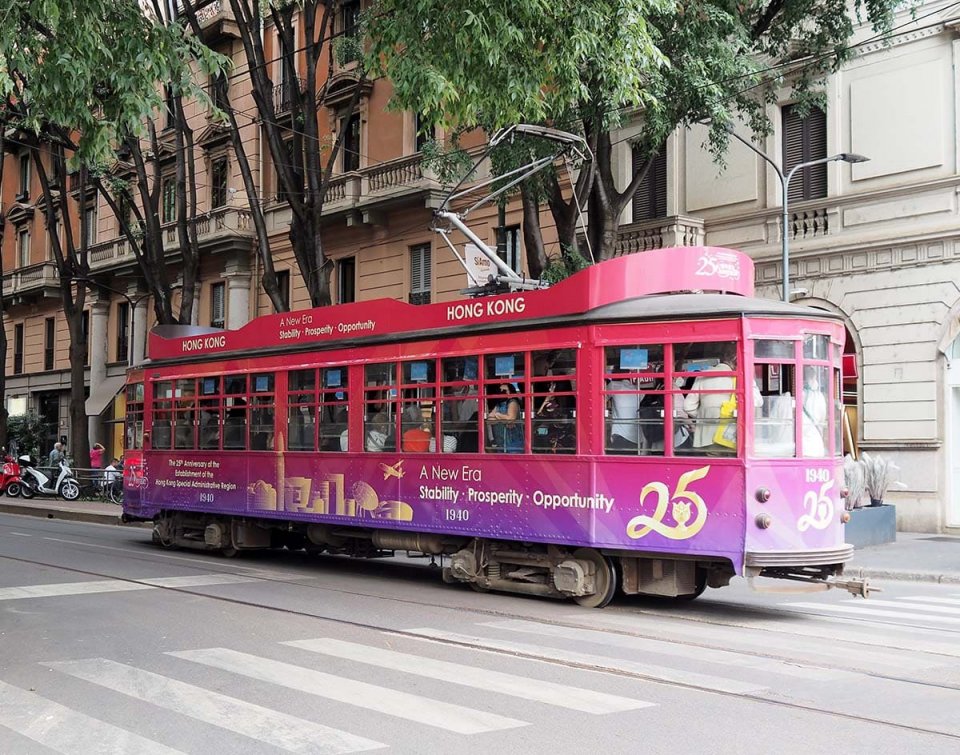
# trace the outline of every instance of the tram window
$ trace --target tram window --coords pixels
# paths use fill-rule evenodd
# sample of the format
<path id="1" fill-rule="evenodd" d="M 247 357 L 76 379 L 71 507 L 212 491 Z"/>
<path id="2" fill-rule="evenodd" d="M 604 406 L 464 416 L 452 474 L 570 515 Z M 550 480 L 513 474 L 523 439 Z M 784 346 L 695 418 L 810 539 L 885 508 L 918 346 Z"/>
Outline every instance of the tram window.
<path id="1" fill-rule="evenodd" d="M 795 457 L 795 365 L 791 363 L 770 364 L 759 362 L 755 364 L 755 380 L 760 389 L 762 402 L 754 414 L 754 452 L 756 456 L 790 458 Z M 757 341 L 757 346 L 765 342 Z"/>
<path id="2" fill-rule="evenodd" d="M 348 450 L 348 419 L 349 397 L 346 383 L 347 367 L 331 367 L 321 370 L 323 390 L 320 397 L 319 418 L 319 445 L 321 450 L 339 452 Z"/>
<path id="3" fill-rule="evenodd" d="M 144 388 L 143 383 L 127 385 L 126 394 L 125 441 L 125 449 L 141 449 L 143 445 L 144 399 Z"/>
<path id="4" fill-rule="evenodd" d="M 576 453 L 576 350 L 572 349 L 532 352 L 533 379 L 532 390 L 533 395 L 532 446 L 533 453 Z"/>
<path id="5" fill-rule="evenodd" d="M 396 376 L 397 372 L 395 363 L 372 364 L 365 367 L 364 412 L 364 449 L 371 452 L 392 451 L 397 448 L 395 419 L 397 414 L 398 392 L 396 386 Z"/>
<path id="6" fill-rule="evenodd" d="M 172 447 L 172 411 L 169 402 L 164 402 L 160 403 L 155 403 L 153 414 L 152 433 L 152 448 L 168 450 Z"/>
<path id="7" fill-rule="evenodd" d="M 803 384 L 801 430 L 801 444 L 802 456 L 808 458 L 821 458 L 827 456 L 829 447 L 828 424 L 828 404 L 826 392 L 829 388 L 830 368 L 825 366 L 805 365 L 803 369 Z"/>
<path id="8" fill-rule="evenodd" d="M 830 344 L 829 337 L 825 335 L 805 335 L 803 345 L 803 355 L 805 359 L 828 360 L 830 357 Z"/>
<path id="9" fill-rule="evenodd" d="M 206 450 L 218 450 L 220 446 L 221 426 L 220 398 L 201 398 L 199 402 L 199 448 Z"/>
<path id="10" fill-rule="evenodd" d="M 274 414 L 273 397 L 265 395 L 256 395 L 251 397 L 252 401 L 250 411 L 250 450 L 274 450 Z"/>
<path id="11" fill-rule="evenodd" d="M 290 370 L 288 377 L 287 441 L 289 451 L 316 451 L 316 424 L 317 404 L 316 383 L 317 369 Z"/>
<path id="12" fill-rule="evenodd" d="M 263 373 L 251 375 L 250 388 L 252 393 L 272 393 L 274 389 L 274 375 L 271 373 Z"/>
<path id="13" fill-rule="evenodd" d="M 760 359 L 782 359 L 795 360 L 796 356 L 795 351 L 795 342 L 788 340 L 763 339 L 754 341 L 754 350 L 755 358 Z"/>
<path id="14" fill-rule="evenodd" d="M 246 446 L 247 406 L 246 399 L 238 396 L 229 396 L 224 398 L 224 417 L 223 450 L 244 450 Z M 231 378 L 226 378 L 228 383 Z"/>
<path id="15" fill-rule="evenodd" d="M 525 376 L 525 354 L 521 352 L 499 354 L 490 354 L 485 356 L 485 377 L 487 381 L 495 381 L 503 379 L 510 379 L 510 382 L 515 382 Z"/>
<path id="16" fill-rule="evenodd" d="M 674 377 L 684 379 L 684 388 L 693 379 L 683 398 L 681 422 L 693 438 L 681 444 L 680 453 L 706 454 L 716 456 L 735 456 L 737 452 L 736 417 L 736 405 L 732 397 L 736 389 L 737 343 L 730 341 L 674 344 Z M 754 403 L 758 406 L 762 403 L 758 388 L 754 393 Z M 675 431 L 674 442 L 679 438 Z"/>
<path id="17" fill-rule="evenodd" d="M 247 375 L 228 375 L 224 377 L 224 395 L 242 395 L 247 393 Z"/>
<path id="18" fill-rule="evenodd" d="M 844 430 L 845 414 L 842 399 L 842 385 L 841 370 L 836 368 L 833 371 L 833 387 L 834 423 L 834 456 L 843 456 L 844 440 L 843 436 Z"/>
<path id="19" fill-rule="evenodd" d="M 605 348 L 605 449 L 607 454 L 630 455 L 663 455 L 665 430 L 664 403 L 664 346 L 656 344 L 632 344 Z"/>
<path id="20" fill-rule="evenodd" d="M 478 358 L 474 356 L 444 358 L 441 362 L 443 380 L 446 385 L 442 388 L 441 417 L 442 448 L 445 452 L 474 453 L 479 452 L 479 409 Z"/>
<path id="21" fill-rule="evenodd" d="M 172 382 L 167 381 L 165 382 L 159 382 L 154 385 L 154 399 L 172 399 L 174 395 Z"/>
<path id="22" fill-rule="evenodd" d="M 196 427 L 196 381 L 192 379 L 177 381 L 174 422 L 174 448 L 184 450 L 194 449 L 196 445 L 195 431 Z"/>

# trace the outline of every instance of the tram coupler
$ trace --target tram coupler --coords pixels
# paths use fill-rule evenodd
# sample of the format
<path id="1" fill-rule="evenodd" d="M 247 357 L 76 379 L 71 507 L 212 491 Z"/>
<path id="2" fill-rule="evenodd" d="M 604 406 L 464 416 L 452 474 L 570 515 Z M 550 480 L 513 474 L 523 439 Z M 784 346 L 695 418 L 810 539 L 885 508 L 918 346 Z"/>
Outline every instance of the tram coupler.
<path id="1" fill-rule="evenodd" d="M 787 580 L 802 583 L 802 586 L 765 585 L 757 585 L 755 581 L 757 575 L 751 575 L 747 577 L 749 586 L 753 591 L 763 593 L 798 594 L 825 591 L 836 588 L 843 589 L 855 596 L 868 598 L 871 592 L 882 592 L 881 588 L 870 585 L 868 579 L 864 577 L 861 569 L 856 579 L 844 579 L 808 577 L 797 575 L 779 574 L 772 578 L 779 580 Z"/>

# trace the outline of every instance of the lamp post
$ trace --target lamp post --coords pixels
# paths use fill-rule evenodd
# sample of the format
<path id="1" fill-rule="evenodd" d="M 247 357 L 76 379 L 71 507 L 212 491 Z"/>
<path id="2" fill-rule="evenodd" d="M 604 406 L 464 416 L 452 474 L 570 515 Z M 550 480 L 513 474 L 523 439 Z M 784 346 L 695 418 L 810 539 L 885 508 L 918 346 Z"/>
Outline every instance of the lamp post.
<path id="1" fill-rule="evenodd" d="M 735 132 L 732 127 L 728 127 L 727 132 L 754 152 L 772 167 L 780 180 L 782 189 L 782 219 L 781 246 L 783 275 L 782 300 L 789 304 L 789 274 L 788 193 L 790 181 L 796 172 L 800 169 L 828 163 L 840 161 L 852 164 L 866 162 L 870 158 L 854 153 L 840 153 L 826 157 L 799 163 L 791 168 L 786 176 L 778 165 L 749 141 Z"/>

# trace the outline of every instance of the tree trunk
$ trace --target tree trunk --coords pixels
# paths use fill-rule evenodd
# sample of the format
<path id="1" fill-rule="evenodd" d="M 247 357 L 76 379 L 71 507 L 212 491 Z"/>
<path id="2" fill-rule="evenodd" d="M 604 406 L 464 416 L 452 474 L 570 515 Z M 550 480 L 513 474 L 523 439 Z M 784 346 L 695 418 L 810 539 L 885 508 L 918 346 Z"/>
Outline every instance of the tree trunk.
<path id="1" fill-rule="evenodd" d="M 526 250 L 529 278 L 539 279 L 547 267 L 549 263 L 543 241 L 539 215 L 540 211 L 539 205 L 532 193 L 525 185 L 521 185 L 520 193 L 523 211 L 523 230 L 524 246 Z"/>
<path id="2" fill-rule="evenodd" d="M 3 265 L 3 234 L 0 232 L 0 363 L 4 368 L 0 374 L 0 448 L 7 449 L 8 445 L 8 413 L 6 407 L 5 393 L 6 385 L 6 365 L 8 345 L 6 331 L 5 305 L 3 300 L 2 283 L 4 274 Z M 6 118 L 0 118 L 0 186 L 3 186 L 3 178 L 6 153 L 5 146 Z M 2 219 L 2 208 L 0 208 L 0 219 Z"/>

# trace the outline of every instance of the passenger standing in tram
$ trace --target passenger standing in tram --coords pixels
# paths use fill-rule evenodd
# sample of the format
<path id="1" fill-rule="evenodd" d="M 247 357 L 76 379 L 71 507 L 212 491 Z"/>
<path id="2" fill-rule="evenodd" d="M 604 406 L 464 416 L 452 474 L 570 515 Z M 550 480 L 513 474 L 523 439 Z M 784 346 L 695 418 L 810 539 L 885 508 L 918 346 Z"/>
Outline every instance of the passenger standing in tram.
<path id="1" fill-rule="evenodd" d="M 672 397 L 674 436 L 674 450 L 686 449 L 692 446 L 692 424 L 690 416 L 684 408 L 685 395 L 682 391 L 685 387 L 686 379 L 678 376 L 674 381 L 675 392 Z"/>
<path id="2" fill-rule="evenodd" d="M 521 414 L 522 408 L 520 398 L 516 396 L 517 390 L 513 384 L 507 383 L 501 383 L 498 388 L 499 395 L 493 409 L 487 414 L 495 450 L 507 453 L 522 453 L 524 449 L 523 420 Z"/>
<path id="3" fill-rule="evenodd" d="M 708 373 L 723 372 L 736 372 L 737 356 L 736 344 L 728 343 L 723 346 L 720 363 L 705 370 L 701 376 L 695 379 L 691 390 L 684 399 L 683 409 L 690 416 L 696 418 L 694 432 L 693 448 L 709 454 L 728 455 L 736 453 L 735 447 L 725 446 L 714 442 L 718 429 L 730 422 L 736 422 L 733 416 L 721 422 L 721 408 L 724 403 L 730 401 L 736 390 L 736 377 L 730 375 L 714 376 Z M 757 385 L 752 383 L 753 402 L 756 407 L 762 406 L 763 400 Z"/>
<path id="4" fill-rule="evenodd" d="M 636 455 L 639 451 L 640 443 L 638 417 L 640 402 L 637 383 L 635 378 L 623 378 L 608 381 L 608 390 L 620 392 L 609 395 L 609 399 L 611 415 L 613 420 L 610 425 L 610 432 L 609 453 L 631 453 Z"/>
<path id="5" fill-rule="evenodd" d="M 549 382 L 548 391 L 535 415 L 535 452 L 564 453 L 573 453 L 575 449 L 574 425 L 572 420 L 575 397 L 570 395 L 558 395 L 572 393 L 572 386 L 569 380 Z"/>
<path id="6" fill-rule="evenodd" d="M 826 432 L 828 415 L 827 402 L 821 387 L 819 374 L 820 368 L 805 365 L 802 410 L 802 449 L 804 457 L 823 457 L 827 456 Z"/>

